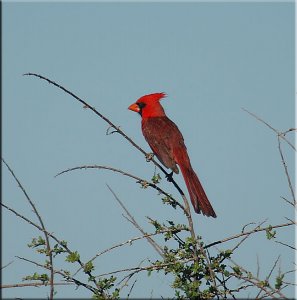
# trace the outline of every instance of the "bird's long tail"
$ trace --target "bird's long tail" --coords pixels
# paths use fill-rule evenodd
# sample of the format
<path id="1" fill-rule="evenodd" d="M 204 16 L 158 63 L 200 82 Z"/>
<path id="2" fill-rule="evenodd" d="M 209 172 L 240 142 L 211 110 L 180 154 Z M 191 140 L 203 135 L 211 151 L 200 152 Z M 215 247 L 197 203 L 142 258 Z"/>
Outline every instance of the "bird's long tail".
<path id="1" fill-rule="evenodd" d="M 203 215 L 210 216 L 216 218 L 216 214 L 209 201 L 203 188 L 201 183 L 191 165 L 188 155 L 186 151 L 181 150 L 176 153 L 177 161 L 180 168 L 186 184 L 190 197 L 193 206 L 196 213 L 201 213 L 202 211 Z"/>

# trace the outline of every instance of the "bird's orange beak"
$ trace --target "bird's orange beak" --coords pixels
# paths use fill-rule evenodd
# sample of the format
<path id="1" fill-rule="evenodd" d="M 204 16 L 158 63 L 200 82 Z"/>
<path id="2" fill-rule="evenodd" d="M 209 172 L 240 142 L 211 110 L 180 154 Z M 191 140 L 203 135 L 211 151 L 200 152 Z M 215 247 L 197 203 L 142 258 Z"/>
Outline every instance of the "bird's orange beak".
<path id="1" fill-rule="evenodd" d="M 140 110 L 139 106 L 135 103 L 131 104 L 128 108 L 130 110 L 135 112 L 139 112 Z"/>

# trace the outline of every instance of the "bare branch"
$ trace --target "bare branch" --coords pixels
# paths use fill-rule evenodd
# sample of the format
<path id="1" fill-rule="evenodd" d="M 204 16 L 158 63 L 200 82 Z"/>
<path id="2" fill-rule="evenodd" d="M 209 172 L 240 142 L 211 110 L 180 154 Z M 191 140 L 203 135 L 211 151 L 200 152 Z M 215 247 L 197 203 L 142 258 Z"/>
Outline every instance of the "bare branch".
<path id="1" fill-rule="evenodd" d="M 155 184 L 139 177 L 132 174 L 124 171 L 122 170 L 107 166 L 97 165 L 83 165 L 85 166 L 81 166 L 70 168 L 66 170 L 62 171 L 56 175 L 54 176 L 56 177 L 68 172 L 75 171 L 73 170 L 88 169 L 102 169 L 111 171 L 122 174 L 123 175 L 131 178 L 137 180 L 137 183 L 148 186 L 158 191 L 159 193 L 164 195 L 169 198 L 186 213 L 186 211 L 183 205 L 181 204 L 176 200 L 169 194 Z"/>
<path id="2" fill-rule="evenodd" d="M 273 266 L 268 275 L 266 278 L 266 280 L 269 280 L 276 266 L 279 261 L 281 256 L 279 255 L 273 265 Z"/>
<path id="3" fill-rule="evenodd" d="M 247 238 L 262 226 L 267 220 L 267 219 L 263 221 L 251 231 L 248 232 L 248 234 L 246 234 L 242 240 L 235 246 L 233 247 L 232 252 L 236 250 Z M 242 233 L 243 235 L 243 232 Z"/>
<path id="4" fill-rule="evenodd" d="M 17 288 L 30 287 L 34 287 L 47 286 L 49 285 L 45 282 L 46 283 L 38 282 L 35 282 L 31 283 L 25 283 L 9 284 L 1 285 L 1 289 L 10 288 Z M 59 286 L 72 285 L 75 283 L 67 282 L 54 282 L 54 286 Z"/>
<path id="5" fill-rule="evenodd" d="M 123 242 L 119 243 L 104 250 L 98 253 L 87 262 L 91 262 L 93 261 L 100 256 L 109 252 L 115 249 L 129 244 L 130 245 L 132 245 L 133 242 L 139 240 L 146 239 L 149 237 L 173 231 L 169 229 L 167 230 L 163 230 L 153 233 L 147 234 L 137 237 L 132 238 Z M 81 266 L 74 274 L 75 275 L 81 270 Z M 163 257 L 163 253 L 161 256 Z"/>
<path id="6" fill-rule="evenodd" d="M 256 277 L 259 277 L 260 271 L 259 255 L 257 253 L 257 270 Z"/>
<path id="7" fill-rule="evenodd" d="M 0 203 L 0 204 L 8 210 L 15 214 L 18 217 L 24 220 L 31 225 L 38 229 L 39 231 L 47 233 L 47 235 L 53 239 L 70 254 L 72 254 L 73 253 L 64 242 L 55 237 L 53 234 L 47 231 L 24 216 L 20 214 L 13 209 L 2 203 Z M 93 283 L 97 286 L 96 280 L 94 279 L 90 271 L 86 272 L 85 272 L 89 277 Z M 84 263 L 79 259 L 77 259 L 77 261 L 82 268 L 84 267 Z M 49 268 L 48 268 L 49 270 L 51 269 Z"/>
<path id="8" fill-rule="evenodd" d="M 269 273 L 266 277 L 266 281 L 268 282 L 278 262 L 280 258 L 280 255 L 279 255 L 274 263 L 272 268 Z M 260 298 L 260 296 L 262 292 L 262 290 L 259 290 L 259 291 L 255 298 L 256 299 Z M 259 275 L 258 272 L 256 276 L 258 279 Z"/>
<path id="9" fill-rule="evenodd" d="M 284 136 L 288 133 L 294 131 L 296 131 L 297 129 L 295 128 L 291 128 L 287 130 L 282 133 Z"/>
<path id="10" fill-rule="evenodd" d="M 61 275 L 66 281 L 70 281 L 74 283 L 79 286 L 83 286 L 94 293 L 96 292 L 96 288 L 95 288 L 88 284 L 82 282 L 76 279 L 69 274 L 67 274 L 62 270 L 54 270 L 54 273 L 57 274 Z M 27 259 L 23 257 L 15 256 L 21 260 L 28 262 L 42 268 L 49 270 L 49 269 L 50 268 L 45 265 L 40 264 L 34 261 Z"/>
<path id="11" fill-rule="evenodd" d="M 92 261 L 98 257 L 106 253 L 110 252 L 110 251 L 128 244 L 131 245 L 135 241 L 143 239 L 147 239 L 149 237 L 161 234 L 168 232 L 170 232 L 173 230 L 163 230 L 161 231 L 149 234 L 145 234 L 145 235 L 133 238 L 130 239 L 123 242 L 117 244 L 102 251 L 98 253 L 92 258 L 88 261 Z"/>
<path id="12" fill-rule="evenodd" d="M 47 254 L 49 258 L 50 270 L 50 299 L 53 299 L 54 295 L 54 276 L 53 267 L 54 269 L 53 262 L 53 258 L 51 249 L 48 235 L 46 231 L 44 223 L 35 205 L 31 199 L 23 186 L 10 167 L 2 157 L 3 164 L 4 163 L 11 174 L 17 183 L 19 187 L 22 191 L 33 210 L 33 211 L 37 217 L 41 226 L 42 227 L 45 238 L 47 251 Z"/>
<path id="13" fill-rule="evenodd" d="M 113 195 L 115 199 L 120 205 L 132 221 L 135 226 L 143 235 L 147 235 L 147 234 L 136 221 L 134 218 L 127 209 L 122 202 L 111 188 L 108 184 L 107 186 L 108 188 Z M 146 237 L 147 240 L 157 252 L 160 256 L 164 258 L 163 249 L 149 236 Z"/>
<path id="14" fill-rule="evenodd" d="M 294 207 L 295 207 L 295 204 L 284 197 L 280 196 L 280 198 L 284 200 L 286 202 Z"/>
<path id="15" fill-rule="evenodd" d="M 278 228 L 291 226 L 296 224 L 295 221 L 291 221 L 290 223 L 286 223 L 273 226 L 269 226 L 262 228 L 257 228 L 253 230 L 246 232 L 237 234 L 227 238 L 220 240 L 214 242 L 209 244 L 204 247 L 205 249 L 213 246 L 219 244 L 224 243 L 231 240 L 236 239 L 240 237 L 263 231 L 265 231 L 269 229 L 273 229 Z"/>
<path id="16" fill-rule="evenodd" d="M 290 176 L 288 172 L 288 170 L 283 154 L 281 147 L 281 144 L 280 139 L 281 135 L 278 135 L 278 148 L 281 158 L 282 164 L 284 168 L 286 176 L 291 193 L 293 199 L 293 203 L 295 207 L 296 206 L 296 202 L 294 190 L 291 181 Z"/>
<path id="17" fill-rule="evenodd" d="M 130 296 L 135 285 L 137 281 L 138 280 L 135 280 L 132 285 L 127 296 L 127 298 L 128 300 Z"/>
<path id="18" fill-rule="evenodd" d="M 285 134 L 294 130 L 296 129 L 290 129 L 286 131 L 283 133 L 280 132 L 274 128 L 269 124 L 255 114 L 251 112 L 244 108 L 241 109 L 243 110 L 255 118 L 259 121 L 264 124 L 273 131 L 279 136 L 295 151 L 296 151 L 296 149 L 294 145 L 289 141 L 285 138 Z"/>
<path id="19" fill-rule="evenodd" d="M 275 241 L 275 242 L 290 248 L 293 250 L 297 250 L 296 247 L 294 247 L 285 243 L 284 243 L 280 241 Z"/>
<path id="20" fill-rule="evenodd" d="M 285 172 L 286 176 L 293 199 L 293 203 L 295 207 L 296 206 L 296 202 L 294 190 L 292 185 L 290 177 L 288 171 L 287 167 L 282 151 L 281 147 L 281 143 L 280 139 L 284 140 L 295 152 L 296 150 L 296 149 L 292 143 L 286 139 L 285 135 L 288 133 L 296 130 L 295 128 L 291 128 L 288 130 L 284 132 L 281 132 L 277 130 L 258 116 L 255 114 L 249 111 L 244 108 L 242 108 L 243 110 L 255 118 L 259 121 L 264 124 L 269 128 L 276 133 L 278 141 L 278 147 L 280 154 L 282 162 Z M 289 201 L 288 201 L 289 203 L 291 202 Z"/>
<path id="21" fill-rule="evenodd" d="M 5 269 L 7 267 L 13 263 L 15 261 L 11 261 L 5 265 L 1 267 L 1 270 Z"/>
<path id="22" fill-rule="evenodd" d="M 247 275 L 246 276 L 242 274 L 237 273 L 233 273 L 234 276 L 247 282 L 249 282 L 263 291 L 269 296 L 274 299 L 279 299 L 279 297 L 284 298 L 282 299 L 287 299 L 280 291 L 273 289 L 268 286 L 264 286 L 262 281 L 256 277 L 252 275 L 252 273 L 248 271 L 241 266 L 234 262 L 235 261 L 229 258 L 230 261 L 243 272 Z M 278 295 L 277 297 L 273 294 L 277 294 Z"/>
<path id="23" fill-rule="evenodd" d="M 131 272 L 137 273 L 143 271 L 156 270 L 160 270 L 164 268 L 165 267 L 170 266 L 176 264 L 176 261 L 173 261 L 173 262 L 161 264 L 156 265 L 152 265 L 144 267 L 135 267 L 122 269 L 106 273 L 103 273 L 96 276 L 97 277 L 99 277 L 111 275 L 119 273 L 127 272 Z M 179 261 L 182 263 L 186 263 L 194 260 L 193 259 L 192 257 L 191 259 L 183 260 Z"/>

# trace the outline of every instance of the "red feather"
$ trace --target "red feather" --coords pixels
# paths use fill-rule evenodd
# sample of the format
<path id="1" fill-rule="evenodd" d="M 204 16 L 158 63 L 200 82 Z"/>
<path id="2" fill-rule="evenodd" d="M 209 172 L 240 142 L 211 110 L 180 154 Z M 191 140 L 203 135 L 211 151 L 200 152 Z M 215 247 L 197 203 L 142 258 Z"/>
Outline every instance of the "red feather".
<path id="1" fill-rule="evenodd" d="M 198 178 L 191 165 L 183 137 L 176 124 L 167 117 L 164 110 L 159 101 L 166 96 L 164 93 L 156 93 L 154 94 L 146 95 L 138 99 L 137 102 L 129 106 L 129 109 L 138 112 L 142 117 L 142 131 L 145 138 L 154 153 L 164 166 L 171 169 L 174 173 L 179 173 L 177 165 L 179 165 L 187 187 L 193 207 L 196 213 L 202 213 L 207 216 L 217 217 Z"/>

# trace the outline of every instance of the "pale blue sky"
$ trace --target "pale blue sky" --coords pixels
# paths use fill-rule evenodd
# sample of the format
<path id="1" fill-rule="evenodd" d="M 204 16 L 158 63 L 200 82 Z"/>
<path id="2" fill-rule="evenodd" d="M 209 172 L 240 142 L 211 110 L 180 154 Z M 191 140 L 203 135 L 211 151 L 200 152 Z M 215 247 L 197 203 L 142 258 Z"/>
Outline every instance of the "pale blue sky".
<path id="1" fill-rule="evenodd" d="M 40 212 L 48 229 L 60 238 L 68 241 L 71 249 L 79 251 L 85 261 L 101 250 L 140 234 L 122 216 L 122 211 L 107 188 L 106 183 L 110 185 L 141 225 L 149 232 L 154 229 L 146 222 L 145 215 L 164 221 L 172 219 L 184 223 L 185 218 L 169 207 L 163 205 L 154 191 L 141 189 L 131 180 L 106 171 L 78 171 L 54 178 L 55 174 L 66 168 L 88 164 L 100 164 L 122 169 L 148 179 L 153 175 L 154 165 L 147 164 L 140 153 L 118 135 L 105 136 L 107 125 L 60 90 L 40 80 L 21 76 L 27 72 L 36 72 L 56 81 L 80 96 L 118 125 L 144 149 L 149 149 L 141 134 L 139 116 L 126 108 L 141 95 L 154 92 L 165 92 L 169 96 L 162 102 L 169 117 L 178 125 L 184 136 L 193 167 L 197 172 L 218 216 L 216 220 L 193 214 L 197 233 L 209 242 L 239 233 L 245 224 L 267 220 L 267 225 L 287 222 L 284 217 L 293 218 L 293 210 L 280 197 L 291 198 L 277 148 L 277 140 L 271 131 L 242 111 L 243 107 L 257 114 L 280 131 L 294 127 L 294 3 L 106 3 L 94 2 L 90 3 L 3 3 L 3 155 L 26 188 Z M 38 256 L 25 245 L 40 232 L 3 210 L 3 264 L 14 261 L 3 273 L 3 283 L 18 283 L 23 276 L 40 270 L 16 259 L 16 255 L 38 260 Z M 291 250 L 267 240 L 263 234 L 252 237 L 233 258 L 238 262 L 255 273 L 257 254 L 261 263 L 261 276 L 267 274 L 280 253 L 283 271 L 293 269 L 294 256 Z M 136 266 L 145 258 L 153 260 L 158 258 L 149 245 L 143 241 L 101 257 L 96 262 L 97 274 L 117 269 Z M 171 296 L 170 279 L 158 273 L 148 279 L 146 274 L 141 274 L 131 297 L 148 296 Z M 35 218 L 15 183 L 4 167 L 3 172 L 3 202 L 29 217 Z M 5 289 L 3 297 L 46 297 L 49 288 Z M 90 297 L 89 293 L 81 288 L 58 288 L 58 297 Z M 294 230 L 279 230 L 278 240 L 294 244 Z M 294 157 L 290 148 L 283 146 L 291 176 L 293 176 Z M 165 179 L 161 187 L 177 196 L 175 191 Z M 57 268 L 71 268 L 60 259 Z M 182 176 L 175 176 L 179 184 L 185 188 Z M 230 242 L 221 248 L 228 249 L 235 244 Z M 288 288 L 287 296 L 293 297 L 293 289 Z"/>

